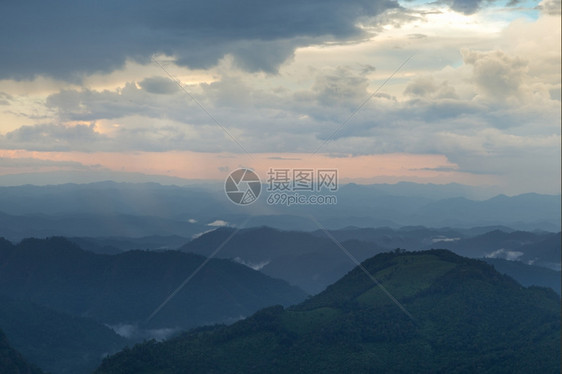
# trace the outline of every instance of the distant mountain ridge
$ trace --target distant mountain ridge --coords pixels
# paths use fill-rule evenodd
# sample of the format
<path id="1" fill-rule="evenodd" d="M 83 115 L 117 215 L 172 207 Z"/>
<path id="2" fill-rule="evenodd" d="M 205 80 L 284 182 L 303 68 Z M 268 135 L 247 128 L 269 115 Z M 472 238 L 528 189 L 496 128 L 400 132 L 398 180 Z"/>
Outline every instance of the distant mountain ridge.
<path id="1" fill-rule="evenodd" d="M 350 228 L 328 231 L 354 258 L 360 261 L 382 252 L 399 248 L 410 250 L 423 250 L 437 248 L 447 248 L 458 254 L 474 258 L 493 257 L 501 259 L 511 256 L 516 256 L 509 259 L 529 259 L 535 265 L 551 264 L 559 269 L 560 263 L 560 234 L 516 231 L 506 232 L 497 229 L 481 234 L 476 229 L 468 231 L 448 228 L 436 229 L 421 227 L 404 227 L 399 229 L 383 228 Z M 283 279 L 302 288 L 312 294 L 316 294 L 341 277 L 354 266 L 354 262 L 321 229 L 313 232 L 284 231 L 266 227 L 242 229 L 216 253 L 216 258 L 235 259 L 244 264 L 260 264 L 260 271 L 273 277 Z M 531 268 L 510 266 L 502 268 L 512 276 L 529 284 L 552 287 L 559 292 L 560 271 L 553 272 L 538 266 Z M 189 242 L 180 248 L 183 251 L 208 256 L 234 232 L 234 228 L 220 228 L 203 235 Z"/>
<path id="2" fill-rule="evenodd" d="M 275 278 L 280 278 L 300 287 L 312 294 L 320 292 L 329 284 L 335 281 L 353 267 L 353 261 L 344 254 L 336 244 L 326 237 L 316 236 L 308 232 L 290 231 L 283 231 L 264 226 L 256 228 L 250 228 L 238 231 L 215 256 L 219 258 L 234 259 L 246 264 L 262 264 L 260 271 Z M 179 249 L 184 252 L 209 256 L 228 237 L 235 231 L 231 228 L 220 228 L 192 240 Z M 343 242 L 355 258 L 362 260 L 384 250 L 371 243 L 367 243 L 355 240 Z"/>
<path id="3" fill-rule="evenodd" d="M 15 241 L 28 237 L 64 236 L 71 237 L 138 237 L 155 235 L 189 237 L 209 230 L 212 222 L 219 220 L 235 225 L 248 221 L 249 226 L 265 225 L 288 230 L 315 230 L 319 227 L 307 217 L 314 215 L 324 227 L 335 229 L 349 226 L 368 227 L 388 226 L 395 228 L 403 226 L 453 227 L 464 228 L 479 226 L 505 226 L 520 230 L 533 230 L 560 231 L 560 195 L 525 194 L 511 197 L 501 195 L 483 200 L 470 200 L 478 196 L 491 195 L 474 193 L 469 186 L 449 185 L 431 185 L 400 183 L 393 185 L 367 185 L 343 184 L 335 194 L 338 200 L 337 205 L 296 205 L 292 206 L 268 205 L 265 200 L 267 194 L 265 185 L 263 195 L 253 205 L 242 208 L 229 202 L 220 183 L 185 186 L 161 185 L 154 183 L 125 183 L 101 182 L 88 184 L 65 184 L 61 185 L 0 187 L 0 235 Z"/>
<path id="4" fill-rule="evenodd" d="M 406 372 L 429 373 L 495 373 L 560 372 L 560 298 L 552 291 L 542 288 L 523 288 L 511 278 L 501 275 L 484 262 L 460 257 L 444 250 L 384 253 L 363 261 L 363 267 L 384 286 L 410 315 L 403 312 L 358 266 L 321 293 L 291 308 L 273 307 L 262 310 L 247 319 L 231 325 L 196 329 L 163 343 L 148 342 L 106 358 L 95 374 L 140 374 L 157 372 L 166 374 L 219 372 L 224 373 L 341 373 Z"/>

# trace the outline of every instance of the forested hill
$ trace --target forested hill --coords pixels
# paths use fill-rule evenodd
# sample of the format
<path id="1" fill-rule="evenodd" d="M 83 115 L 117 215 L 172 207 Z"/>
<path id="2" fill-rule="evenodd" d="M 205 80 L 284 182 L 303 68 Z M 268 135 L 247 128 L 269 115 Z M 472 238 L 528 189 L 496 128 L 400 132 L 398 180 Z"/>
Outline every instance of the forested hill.
<path id="1" fill-rule="evenodd" d="M 5 374 L 42 374 L 43 372 L 39 369 L 27 363 L 20 353 L 15 350 L 10 346 L 8 341 L 2 330 L 0 330 L 0 373 Z"/>
<path id="2" fill-rule="evenodd" d="M 368 373 L 375 372 L 460 373 L 473 372 L 496 373 L 560 373 L 560 297 L 550 289 L 534 287 L 525 288 L 510 278 L 495 271 L 493 267 L 481 261 L 464 258 L 443 250 L 385 253 L 366 260 L 363 265 L 401 304 L 407 312 L 402 311 L 360 268 L 356 268 L 323 292 L 292 308 L 272 307 L 259 311 L 251 317 L 230 326 L 220 326 L 194 330 L 162 343 L 148 342 L 107 358 L 95 373 L 99 374 L 180 373 Z"/>
<path id="3" fill-rule="evenodd" d="M 89 317 L 99 322 L 111 325 L 143 323 L 146 328 L 188 328 L 210 323 L 232 321 L 251 314 L 264 307 L 277 304 L 291 305 L 301 301 L 307 296 L 303 291 L 280 280 L 271 278 L 259 272 L 229 260 L 211 259 L 184 288 L 178 291 L 175 297 L 150 321 L 145 321 L 177 287 L 207 259 L 202 256 L 174 251 L 152 252 L 136 250 L 116 255 L 101 255 L 83 251 L 76 245 L 63 238 L 43 239 L 26 239 L 16 245 L 0 239 L 0 291 L 12 298 L 29 301 L 68 314 Z"/>

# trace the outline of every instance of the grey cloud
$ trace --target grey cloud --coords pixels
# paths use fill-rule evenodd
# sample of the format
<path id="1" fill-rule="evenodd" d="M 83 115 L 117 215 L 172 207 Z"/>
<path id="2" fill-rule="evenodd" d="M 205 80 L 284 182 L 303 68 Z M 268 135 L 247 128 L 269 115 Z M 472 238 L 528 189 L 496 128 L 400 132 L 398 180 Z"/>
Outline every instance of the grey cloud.
<path id="1" fill-rule="evenodd" d="M 179 89 L 178 85 L 170 79 L 163 77 L 149 77 L 140 82 L 139 81 L 139 85 L 145 90 L 150 93 L 159 94 L 171 94 L 176 93 Z"/>
<path id="2" fill-rule="evenodd" d="M 197 118 L 202 119 L 201 111 L 197 108 L 194 113 L 190 112 L 193 106 L 192 100 L 183 92 L 178 89 L 173 94 L 170 79 L 166 83 L 166 78 L 149 78 L 142 81 L 140 89 L 132 82 L 117 90 L 108 90 L 98 91 L 86 89 L 80 90 L 64 90 L 49 96 L 46 103 L 49 108 L 57 111 L 60 121 L 93 121 L 101 119 L 114 119 L 132 115 L 153 118 L 172 118 L 182 122 L 186 120 L 187 113 L 193 122 Z"/>
<path id="3" fill-rule="evenodd" d="M 415 80 L 409 84 L 406 88 L 404 92 L 405 94 L 413 97 L 430 98 L 450 98 L 452 99 L 457 98 L 454 87 L 450 86 L 447 81 L 442 82 L 438 84 L 432 77 L 423 77 Z"/>
<path id="4" fill-rule="evenodd" d="M 269 72 L 275 71 L 285 60 L 292 58 L 296 46 L 309 44 L 313 40 L 307 40 L 286 39 L 282 40 L 276 40 L 275 42 L 259 40 L 243 41 L 232 44 L 229 48 L 230 52 L 235 58 L 236 65 L 245 70 L 250 71 L 259 71 L 261 70 Z"/>
<path id="5" fill-rule="evenodd" d="M 428 36 L 424 34 L 414 33 L 416 34 L 410 34 L 409 33 L 408 38 L 413 40 L 426 39 Z"/>
<path id="6" fill-rule="evenodd" d="M 288 157 L 272 156 L 273 157 L 268 157 L 268 159 L 273 160 L 289 160 L 287 161 L 294 160 L 301 160 L 301 158 Z"/>
<path id="7" fill-rule="evenodd" d="M 0 92 L 0 105 L 9 105 L 11 100 L 14 98 L 9 94 L 4 92 Z"/>
<path id="8" fill-rule="evenodd" d="M 50 95 L 47 99 L 46 103 L 49 108 L 57 110 L 62 120 L 70 120 L 91 121 L 103 118 L 108 119 L 117 118 L 130 113 L 136 112 L 140 115 L 146 115 L 148 106 L 144 106 L 148 101 L 134 84 L 127 84 L 124 88 L 119 91 L 96 91 L 85 89 L 80 91 L 76 90 L 64 90 L 58 93 Z"/>
<path id="9" fill-rule="evenodd" d="M 361 69 L 361 75 L 365 75 L 373 72 L 376 71 L 376 67 L 370 64 L 359 64 L 359 65 Z"/>
<path id="10" fill-rule="evenodd" d="M 441 2 L 447 4 L 452 10 L 468 15 L 474 14 L 485 6 L 490 4 L 496 2 L 496 0 L 441 0 Z M 539 8 L 546 12 L 550 14 L 560 14 L 560 0 L 543 0 Z M 514 7 L 519 5 L 523 0 L 509 0 L 506 5 L 509 7 Z M 556 1 L 558 4 L 558 13 L 556 13 Z M 542 6 L 543 2 L 546 5 Z M 551 10 L 555 13 L 550 13 Z"/>
<path id="11" fill-rule="evenodd" d="M 538 7 L 543 13 L 554 16 L 560 16 L 561 14 L 561 0 L 545 0 L 541 1 Z"/>
<path id="12" fill-rule="evenodd" d="M 369 95 L 367 89 L 369 85 L 369 81 L 365 76 L 356 74 L 348 67 L 338 67 L 335 71 L 317 76 L 313 89 L 315 92 L 317 100 L 323 105 L 328 106 L 339 106 L 347 104 L 356 105 L 362 100 L 366 99 Z M 366 73 L 364 68 L 361 73 Z"/>
<path id="13" fill-rule="evenodd" d="M 23 126 L 0 137 L 0 148 L 9 149 L 22 149 L 42 151 L 65 151 L 79 149 L 83 151 L 94 151 L 99 150 L 99 143 L 105 140 L 103 135 L 97 132 L 94 124 L 86 125 L 67 126 L 54 124 L 42 124 L 33 126 Z"/>
<path id="14" fill-rule="evenodd" d="M 35 170 L 47 167 L 53 167 L 76 170 L 90 170 L 92 167 L 83 164 L 78 162 L 72 161 L 56 161 L 39 159 L 31 158 L 8 158 L 0 157 L 0 169 L 8 169 L 12 168 L 17 170 L 26 169 L 31 169 Z"/>
<path id="15" fill-rule="evenodd" d="M 465 63 L 473 66 L 473 75 L 475 83 L 488 95 L 500 99 L 513 95 L 517 93 L 525 75 L 527 67 L 527 62 L 518 57 L 512 57 L 499 50 L 490 52 L 479 52 L 466 50 L 461 51 Z"/>
<path id="16" fill-rule="evenodd" d="M 113 91 L 63 91 L 48 98 L 52 109 L 58 110 L 61 121 L 79 121 L 114 120 L 119 124 L 108 133 L 100 133 L 96 127 L 82 125 L 81 132 L 69 141 L 78 130 L 71 126 L 40 125 L 22 128 L 0 139 L 4 148 L 38 150 L 81 150 L 120 151 L 124 150 L 157 151 L 175 150 L 240 152 L 240 148 L 198 107 L 183 92 L 167 95 L 150 94 L 144 81 L 140 88 L 133 82 Z M 505 132 L 518 131 L 532 123 L 534 133 L 546 123 L 552 122 L 548 111 L 526 109 L 514 112 L 512 104 L 481 96 L 474 100 L 467 96 L 467 87 L 456 87 L 465 97 L 457 98 L 452 86 L 431 76 L 423 76 L 412 81 L 404 91 L 412 96 L 410 100 L 399 100 L 383 92 L 376 95 L 335 135 L 333 141 L 321 151 L 346 152 L 364 154 L 388 152 L 436 153 L 451 155 L 461 152 L 462 141 L 451 148 L 444 148 L 444 144 L 451 143 L 443 134 L 457 134 L 459 139 L 472 139 L 465 152 L 478 152 L 483 143 L 496 144 L 495 140 L 474 138 L 474 130 L 485 128 L 495 128 Z M 244 75 L 224 76 L 219 81 L 190 87 L 191 91 L 210 113 L 236 136 L 239 142 L 251 152 L 310 152 L 331 135 L 370 94 L 375 87 L 369 87 L 369 81 L 365 75 L 370 70 L 358 65 L 311 71 L 311 85 L 307 90 L 296 92 L 254 85 L 243 79 Z M 488 65 L 501 67 L 500 71 L 521 65 L 515 58 L 499 53 L 466 53 L 467 63 L 473 64 L 475 77 L 471 83 L 483 90 L 477 76 L 488 69 Z M 553 103 L 543 102 L 547 107 Z M 465 73 L 470 77 L 470 68 Z"/>
<path id="17" fill-rule="evenodd" d="M 417 20 L 423 19 L 424 12 L 420 12 L 419 10 L 414 10 L 402 7 L 398 7 L 396 8 L 390 8 L 376 16 L 366 22 L 366 25 L 373 27 L 379 30 L 381 29 L 382 25 L 391 25 L 394 27 L 399 28 L 403 25 L 410 22 Z"/>
<path id="18" fill-rule="evenodd" d="M 474 14 L 486 5 L 489 5 L 497 0 L 442 0 L 438 2 L 448 5 L 452 10 L 468 15 Z M 507 6 L 512 6 L 516 4 L 511 3 Z"/>
<path id="19" fill-rule="evenodd" d="M 452 9 L 459 12 L 469 15 L 474 13 L 480 9 L 481 5 L 483 2 L 483 0 L 452 0 L 449 4 L 451 8 Z"/>
<path id="20" fill-rule="evenodd" d="M 419 170 L 426 171 L 430 171 L 449 172 L 458 172 L 458 168 L 448 167 L 436 167 L 434 168 L 410 168 L 409 170 L 415 171 Z"/>
<path id="21" fill-rule="evenodd" d="M 549 90 L 549 92 L 550 96 L 552 100 L 556 100 L 561 101 L 562 97 L 561 93 L 562 94 L 560 86 L 555 88 Z"/>
<path id="22" fill-rule="evenodd" d="M 173 149 L 186 149 L 193 148 L 199 150 L 194 142 L 186 139 L 184 131 L 180 128 L 167 126 L 125 127 L 117 129 L 110 135 L 102 134 L 95 124 L 68 126 L 57 124 L 39 124 L 32 126 L 23 126 L 0 137 L 0 148 L 7 149 L 19 149 L 39 151 L 76 151 L 85 152 L 137 150 L 158 152 Z M 201 147 L 210 145 L 206 144 Z"/>
<path id="23" fill-rule="evenodd" d="M 324 40 L 347 40 L 361 36 L 362 32 L 356 25 L 361 19 L 375 16 L 387 9 L 399 7 L 395 0 L 352 0 L 344 2 L 335 0 L 287 1 L 271 1 L 243 0 L 239 1 L 213 0 L 181 2 L 169 0 L 156 2 L 145 0 L 126 0 L 118 2 L 79 2 L 68 0 L 50 2 L 36 1 L 3 1 L 0 6 L 0 34 L 7 36 L 0 39 L 0 49 L 4 52 L 0 63 L 0 78 L 28 79 L 41 74 L 68 80 L 80 78 L 81 74 L 111 71 L 122 66 L 127 58 L 148 64 L 151 55 L 160 53 L 175 56 L 178 64 L 198 68 L 210 67 L 227 54 L 232 54 L 239 65 L 248 70 L 272 72 L 293 53 L 295 48 Z"/>

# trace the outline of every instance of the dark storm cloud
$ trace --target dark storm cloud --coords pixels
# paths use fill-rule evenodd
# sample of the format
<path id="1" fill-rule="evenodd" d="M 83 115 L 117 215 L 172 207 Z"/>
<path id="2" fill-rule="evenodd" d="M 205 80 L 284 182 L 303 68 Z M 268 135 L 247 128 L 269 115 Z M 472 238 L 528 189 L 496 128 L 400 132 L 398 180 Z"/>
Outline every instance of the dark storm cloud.
<path id="1" fill-rule="evenodd" d="M 155 1 L 137 0 L 81 2 L 67 0 L 51 2 L 37 1 L 3 1 L 0 7 L 0 49 L 2 56 L 0 60 L 0 78 L 28 79 L 41 74 L 63 79 L 78 79 L 80 75 L 95 72 L 109 72 L 123 65 L 127 58 L 146 63 L 152 54 L 161 53 L 176 56 L 178 64 L 197 68 L 210 67 L 226 54 L 231 54 L 240 66 L 251 71 L 273 71 L 294 52 L 295 47 L 325 40 L 342 40 L 360 36 L 361 32 L 356 25 L 361 19 L 374 16 L 388 9 L 398 7 L 394 0 L 349 0 L 274 1 L 254 0 Z"/>

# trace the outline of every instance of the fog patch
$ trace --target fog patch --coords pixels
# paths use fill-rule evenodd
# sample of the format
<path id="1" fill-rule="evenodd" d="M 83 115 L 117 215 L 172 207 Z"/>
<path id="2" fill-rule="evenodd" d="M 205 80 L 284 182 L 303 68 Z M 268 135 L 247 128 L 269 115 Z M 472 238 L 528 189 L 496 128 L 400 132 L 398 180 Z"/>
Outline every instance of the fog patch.
<path id="1" fill-rule="evenodd" d="M 203 235 L 211 232 L 217 230 L 216 228 L 214 229 L 207 230 L 193 235 L 192 234 L 192 239 L 196 239 L 202 236 Z"/>
<path id="2" fill-rule="evenodd" d="M 224 227 L 229 225 L 230 224 L 226 221 L 222 220 L 216 220 L 212 222 L 207 224 L 207 226 L 218 227 Z"/>
<path id="3" fill-rule="evenodd" d="M 237 263 L 244 265 L 254 270 L 259 271 L 260 271 L 267 265 L 271 262 L 270 260 L 262 261 L 263 262 L 254 263 L 247 261 L 246 261 L 239 257 L 236 257 L 232 259 L 232 260 Z"/>
<path id="4" fill-rule="evenodd" d="M 163 341 L 169 338 L 175 334 L 181 331 L 182 329 L 178 327 L 171 328 L 149 329 L 140 328 L 138 325 L 130 324 L 117 324 L 115 325 L 106 325 L 110 328 L 117 334 L 123 337 L 134 341 L 138 341 L 149 340 L 153 339 L 157 341 Z"/>
<path id="5" fill-rule="evenodd" d="M 503 259 L 511 261 L 515 261 L 525 253 L 518 251 L 512 251 L 506 250 L 502 248 L 497 250 L 490 253 L 485 256 L 487 258 L 496 258 Z"/>
<path id="6" fill-rule="evenodd" d="M 452 242 L 460 240 L 460 238 L 459 237 L 451 238 L 444 237 L 440 236 L 441 237 L 433 238 L 432 241 L 433 243 L 442 242 Z"/>

